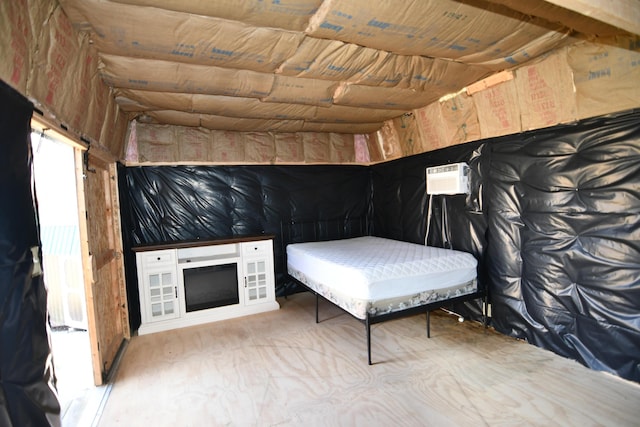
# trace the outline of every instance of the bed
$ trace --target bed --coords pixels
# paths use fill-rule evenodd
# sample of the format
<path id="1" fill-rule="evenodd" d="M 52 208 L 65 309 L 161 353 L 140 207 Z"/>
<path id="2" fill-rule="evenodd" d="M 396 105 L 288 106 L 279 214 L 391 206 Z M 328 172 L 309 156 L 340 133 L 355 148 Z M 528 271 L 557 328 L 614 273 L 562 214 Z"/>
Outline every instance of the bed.
<path id="1" fill-rule="evenodd" d="M 368 362 L 371 366 L 371 325 L 393 319 L 418 313 L 427 313 L 427 336 L 430 336 L 429 311 L 457 302 L 485 298 L 485 293 L 477 286 L 477 260 L 469 253 L 370 236 L 362 236 L 344 239 L 286 244 L 286 262 L 288 275 L 316 294 L 316 322 L 319 322 L 318 309 L 318 300 L 320 296 L 335 304 L 365 324 L 366 330 Z M 486 312 L 482 317 L 486 327 Z"/>

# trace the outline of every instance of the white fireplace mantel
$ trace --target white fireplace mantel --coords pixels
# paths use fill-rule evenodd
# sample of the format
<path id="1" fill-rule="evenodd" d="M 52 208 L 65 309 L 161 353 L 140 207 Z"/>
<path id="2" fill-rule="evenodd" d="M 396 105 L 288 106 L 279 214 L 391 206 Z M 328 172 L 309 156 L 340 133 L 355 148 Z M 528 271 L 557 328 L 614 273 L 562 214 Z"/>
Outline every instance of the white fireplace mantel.
<path id="1" fill-rule="evenodd" d="M 275 288 L 273 252 L 273 236 L 261 235 L 199 241 L 179 242 L 168 244 L 141 246 L 135 248 L 142 323 L 138 331 L 140 335 L 217 321 L 280 309 L 275 297 Z M 185 270 L 235 264 L 237 279 L 237 293 L 233 302 L 222 306 L 188 311 L 187 297 L 185 290 Z M 211 286 L 216 287 L 215 280 L 212 275 Z"/>

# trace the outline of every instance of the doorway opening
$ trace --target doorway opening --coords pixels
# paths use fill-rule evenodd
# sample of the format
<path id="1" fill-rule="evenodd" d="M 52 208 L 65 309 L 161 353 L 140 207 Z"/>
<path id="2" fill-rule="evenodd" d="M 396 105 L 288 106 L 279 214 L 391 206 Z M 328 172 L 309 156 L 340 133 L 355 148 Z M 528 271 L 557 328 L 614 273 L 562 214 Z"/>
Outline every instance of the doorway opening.
<path id="1" fill-rule="evenodd" d="M 88 327 L 78 215 L 79 210 L 76 183 L 75 147 L 38 131 L 34 131 L 31 136 L 33 159 L 33 172 L 36 188 L 43 257 L 44 280 L 48 293 L 47 309 L 51 330 L 51 345 L 62 419 L 69 418 L 70 413 L 83 411 L 85 398 L 95 389 L 92 367 L 91 351 Z"/>

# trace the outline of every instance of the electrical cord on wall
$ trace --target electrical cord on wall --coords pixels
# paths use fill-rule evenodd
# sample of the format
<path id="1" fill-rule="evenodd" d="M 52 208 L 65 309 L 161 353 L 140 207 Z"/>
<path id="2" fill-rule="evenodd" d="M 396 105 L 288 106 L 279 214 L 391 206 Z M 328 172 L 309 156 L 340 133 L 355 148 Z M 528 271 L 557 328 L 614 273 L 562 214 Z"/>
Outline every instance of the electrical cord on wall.
<path id="1" fill-rule="evenodd" d="M 425 237 L 425 246 L 428 246 L 428 237 L 430 228 L 431 216 L 431 208 L 432 204 L 433 194 L 430 194 L 429 196 L 427 212 L 426 230 Z"/>
<path id="2" fill-rule="evenodd" d="M 443 247 L 447 249 L 452 249 L 450 231 L 448 221 L 447 206 L 446 197 L 442 198 L 441 233 L 443 241 Z M 430 194 L 429 197 L 427 211 L 426 228 L 424 244 L 428 247 L 428 238 L 430 230 L 430 226 L 432 215 L 432 210 L 433 194 Z"/>
<path id="3" fill-rule="evenodd" d="M 451 249 L 451 242 L 450 231 L 448 223 L 447 205 L 445 196 L 442 203 L 442 229 L 443 247 L 447 249 Z"/>
<path id="4" fill-rule="evenodd" d="M 448 225 L 448 217 L 446 211 L 446 197 L 444 197 L 442 203 L 442 225 L 441 230 L 443 238 L 443 247 L 449 249 L 451 248 L 450 239 L 450 233 Z M 432 208 L 433 194 L 430 194 L 428 199 L 427 216 L 426 225 L 425 242 L 425 246 L 428 246 L 428 237 L 430 228 L 430 224 L 432 215 Z M 464 316 L 461 315 L 455 312 L 443 307 L 439 308 L 448 314 L 458 317 L 458 322 L 464 322 Z"/>
<path id="5" fill-rule="evenodd" d="M 442 243 L 444 248 L 448 248 L 448 241 L 446 231 L 447 224 L 446 219 L 447 218 L 446 213 L 447 206 L 446 205 L 446 197 L 444 197 L 442 202 L 441 219 L 441 229 Z"/>

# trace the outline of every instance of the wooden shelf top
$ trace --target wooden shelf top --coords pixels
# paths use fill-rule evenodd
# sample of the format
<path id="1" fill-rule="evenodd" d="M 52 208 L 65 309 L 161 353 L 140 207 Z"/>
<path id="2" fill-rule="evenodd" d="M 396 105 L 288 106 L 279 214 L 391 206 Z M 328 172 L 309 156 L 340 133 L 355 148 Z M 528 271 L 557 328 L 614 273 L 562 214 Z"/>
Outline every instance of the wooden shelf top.
<path id="1" fill-rule="evenodd" d="M 229 244 L 274 239 L 275 235 L 267 234 L 263 234 L 259 235 L 249 235 L 226 237 L 207 239 L 200 239 L 180 241 L 141 245 L 133 247 L 131 251 L 138 252 L 151 251 L 155 250 L 174 249 L 216 245 Z"/>

